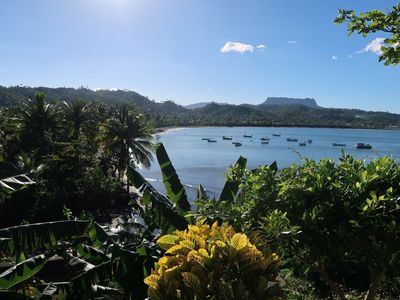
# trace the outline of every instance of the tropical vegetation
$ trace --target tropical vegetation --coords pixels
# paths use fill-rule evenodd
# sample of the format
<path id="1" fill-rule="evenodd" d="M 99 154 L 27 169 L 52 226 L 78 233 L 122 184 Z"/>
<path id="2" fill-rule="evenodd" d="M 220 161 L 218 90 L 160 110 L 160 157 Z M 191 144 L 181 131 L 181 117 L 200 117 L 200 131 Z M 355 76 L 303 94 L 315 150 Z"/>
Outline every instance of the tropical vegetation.
<path id="1" fill-rule="evenodd" d="M 247 106 L 210 105 L 192 112 L 169 101 L 158 104 L 133 92 L 60 89 L 12 87 L 0 89 L 0 101 L 7 106 L 0 109 L 0 297 L 6 299 L 340 299 L 400 299 L 400 277 L 398 260 L 400 252 L 400 164 L 391 157 L 383 157 L 369 161 L 358 160 L 344 153 L 339 160 L 325 159 L 318 162 L 309 159 L 280 170 L 275 162 L 252 170 L 246 168 L 247 158 L 241 157 L 227 171 L 225 184 L 218 198 L 211 198 L 200 184 L 196 199 L 189 199 L 164 146 L 152 142 L 152 125 L 299 125 L 316 126 L 399 127 L 400 118 L 394 114 L 359 112 L 355 118 L 353 111 L 315 108 L 300 106 L 264 109 Z M 348 22 L 348 31 L 365 35 L 381 31 L 387 34 L 380 58 L 386 65 L 399 63 L 399 5 L 388 12 L 373 11 L 357 15 L 353 10 L 340 10 L 336 23 Z M 138 166 L 149 167 L 154 154 L 159 164 L 166 193 L 159 192 L 140 173 Z"/>

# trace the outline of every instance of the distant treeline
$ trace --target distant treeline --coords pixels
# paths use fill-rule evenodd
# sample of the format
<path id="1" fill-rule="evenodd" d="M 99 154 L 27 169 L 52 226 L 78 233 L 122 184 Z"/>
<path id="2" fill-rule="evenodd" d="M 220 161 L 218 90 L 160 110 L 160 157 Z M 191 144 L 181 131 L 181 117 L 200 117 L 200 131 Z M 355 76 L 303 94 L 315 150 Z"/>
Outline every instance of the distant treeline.
<path id="1" fill-rule="evenodd" d="M 358 128 L 393 129 L 400 128 L 400 115 L 386 112 L 376 112 L 351 109 L 316 108 L 299 105 L 285 105 L 275 106 L 241 104 L 235 105 L 211 103 L 203 107 L 195 109 L 188 109 L 171 101 L 157 102 L 132 91 L 119 90 L 115 91 L 105 90 L 94 91 L 86 88 L 64 88 L 28 87 L 16 86 L 14 87 L 0 87 L 0 106 L 12 106 L 20 103 L 28 98 L 32 98 L 35 93 L 42 92 L 46 94 L 49 101 L 55 102 L 82 99 L 89 102 L 98 101 L 110 105 L 123 102 L 133 103 L 153 120 L 155 127 L 182 126 L 274 126 L 319 127 Z"/>

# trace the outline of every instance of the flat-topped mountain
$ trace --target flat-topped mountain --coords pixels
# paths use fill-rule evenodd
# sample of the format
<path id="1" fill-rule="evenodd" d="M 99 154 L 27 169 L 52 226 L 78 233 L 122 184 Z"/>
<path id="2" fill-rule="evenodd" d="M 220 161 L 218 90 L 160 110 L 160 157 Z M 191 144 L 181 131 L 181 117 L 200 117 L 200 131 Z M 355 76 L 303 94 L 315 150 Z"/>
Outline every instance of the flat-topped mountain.
<path id="1" fill-rule="evenodd" d="M 266 101 L 259 105 L 268 106 L 272 106 L 293 105 L 303 105 L 307 107 L 314 108 L 321 108 L 317 104 L 316 100 L 311 98 L 305 98 L 303 99 L 299 98 L 295 98 L 275 97 L 270 97 L 266 99 Z"/>
<path id="2" fill-rule="evenodd" d="M 82 99 L 89 102 L 96 101 L 109 105 L 125 102 L 133 103 L 151 119 L 156 127 L 177 126 L 263 126 L 330 127 L 359 128 L 381 128 L 400 129 L 400 115 L 386 112 L 375 112 L 353 109 L 325 108 L 318 106 L 314 99 L 279 98 L 273 97 L 267 99 L 264 103 L 257 105 L 243 104 L 239 105 L 225 104 L 213 102 L 209 103 L 205 102 L 197 108 L 188 108 L 177 104 L 172 101 L 157 102 L 133 91 L 121 90 L 99 90 L 95 91 L 85 88 L 58 88 L 36 87 L 4 87 L 0 86 L 0 107 L 12 107 L 32 97 L 38 92 L 44 92 L 48 101 L 55 103 L 66 100 Z"/>

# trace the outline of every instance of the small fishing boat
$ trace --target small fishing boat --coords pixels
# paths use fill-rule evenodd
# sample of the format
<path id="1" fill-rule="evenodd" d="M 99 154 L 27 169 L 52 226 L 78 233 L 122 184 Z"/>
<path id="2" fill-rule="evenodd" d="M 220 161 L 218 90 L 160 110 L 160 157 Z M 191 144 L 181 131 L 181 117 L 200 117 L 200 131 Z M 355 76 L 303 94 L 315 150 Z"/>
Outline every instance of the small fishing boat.
<path id="1" fill-rule="evenodd" d="M 296 138 L 287 138 L 287 141 L 290 142 L 298 142 L 298 139 Z"/>
<path id="2" fill-rule="evenodd" d="M 305 140 L 304 142 L 300 142 L 299 145 L 300 146 L 306 146 L 307 144 Z"/>
<path id="3" fill-rule="evenodd" d="M 310 139 L 308 140 L 307 141 L 308 144 L 312 144 L 312 140 Z"/>
<path id="4" fill-rule="evenodd" d="M 347 145 L 343 143 L 332 143 L 332 146 L 337 147 L 344 147 Z"/>
<path id="5" fill-rule="evenodd" d="M 261 144 L 269 144 L 269 141 L 265 140 L 263 140 L 262 139 Z"/>
<path id="6" fill-rule="evenodd" d="M 356 148 L 359 149 L 370 149 L 373 147 L 369 144 L 361 143 L 357 143 Z"/>
<path id="7" fill-rule="evenodd" d="M 268 141 L 271 139 L 268 137 L 261 137 L 260 140 L 263 141 Z"/>
<path id="8" fill-rule="evenodd" d="M 272 134 L 272 136 L 276 137 L 280 137 L 282 135 L 280 134 Z"/>
<path id="9" fill-rule="evenodd" d="M 208 141 L 210 138 L 202 138 L 202 140 L 204 140 Z"/>
<path id="10" fill-rule="evenodd" d="M 208 141 L 210 143 L 215 143 L 218 141 L 215 139 L 209 138 Z"/>
<path id="11" fill-rule="evenodd" d="M 232 140 L 232 137 L 230 136 L 223 136 L 223 138 L 222 136 L 223 140 Z"/>
<path id="12" fill-rule="evenodd" d="M 240 142 L 232 142 L 232 145 L 233 143 L 235 147 L 243 146 L 242 145 L 242 143 Z"/>
<path id="13" fill-rule="evenodd" d="M 248 138 L 252 138 L 252 135 L 250 135 L 244 134 L 243 137 Z"/>

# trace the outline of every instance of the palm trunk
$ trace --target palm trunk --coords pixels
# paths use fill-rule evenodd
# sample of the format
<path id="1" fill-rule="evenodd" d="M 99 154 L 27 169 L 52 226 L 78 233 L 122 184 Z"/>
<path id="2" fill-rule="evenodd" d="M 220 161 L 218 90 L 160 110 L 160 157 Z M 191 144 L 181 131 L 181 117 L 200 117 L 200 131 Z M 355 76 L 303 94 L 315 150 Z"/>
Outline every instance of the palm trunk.
<path id="1" fill-rule="evenodd" d="M 368 290 L 366 296 L 365 294 L 364 300 L 371 300 L 375 299 L 376 296 L 379 289 L 381 285 L 381 283 L 384 277 L 385 272 L 383 269 L 380 271 L 373 271 L 371 275 L 371 281 L 370 286 Z"/>

